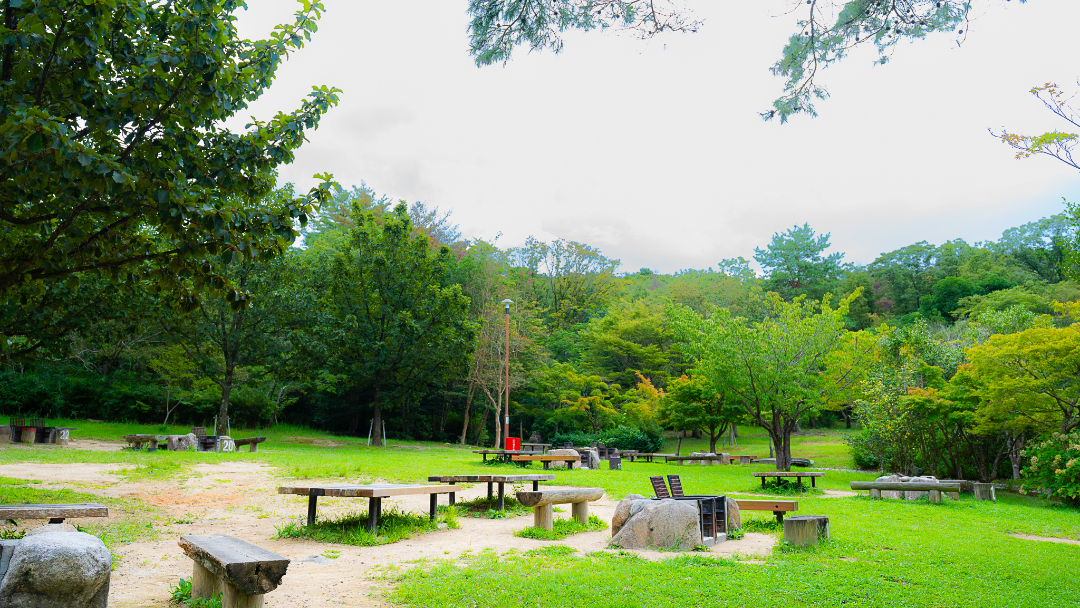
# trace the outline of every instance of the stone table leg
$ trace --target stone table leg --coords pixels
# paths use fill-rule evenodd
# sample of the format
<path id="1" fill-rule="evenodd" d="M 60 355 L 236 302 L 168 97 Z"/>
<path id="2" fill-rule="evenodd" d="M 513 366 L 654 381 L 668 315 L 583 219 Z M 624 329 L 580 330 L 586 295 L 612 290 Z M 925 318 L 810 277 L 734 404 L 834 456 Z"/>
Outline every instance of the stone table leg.
<path id="1" fill-rule="evenodd" d="M 493 483 L 489 481 L 488 483 L 487 481 L 487 500 L 490 502 L 493 496 Z"/>
<path id="2" fill-rule="evenodd" d="M 435 521 L 437 517 L 437 493 L 430 493 L 430 513 L 429 518 L 431 521 Z"/>
<path id="3" fill-rule="evenodd" d="M 378 517 L 379 517 L 381 510 L 381 498 L 377 497 L 369 498 L 369 506 L 368 529 L 374 535 L 376 534 Z"/>
<path id="4" fill-rule="evenodd" d="M 316 517 L 317 507 L 317 501 L 318 495 L 314 494 L 310 494 L 309 497 L 307 520 L 308 527 L 314 526 Z"/>
<path id="5" fill-rule="evenodd" d="M 575 521 L 580 524 L 585 525 L 588 523 L 589 515 L 589 502 L 584 500 L 576 503 L 572 503 L 572 516 Z"/>
<path id="6" fill-rule="evenodd" d="M 504 482 L 498 482 L 498 511 L 504 511 L 505 509 Z"/>

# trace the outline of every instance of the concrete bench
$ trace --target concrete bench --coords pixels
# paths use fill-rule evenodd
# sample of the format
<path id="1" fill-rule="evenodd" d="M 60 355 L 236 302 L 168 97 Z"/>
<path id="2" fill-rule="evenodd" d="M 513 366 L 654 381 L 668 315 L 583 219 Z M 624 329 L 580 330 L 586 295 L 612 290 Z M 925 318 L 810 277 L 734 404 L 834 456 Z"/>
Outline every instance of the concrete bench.
<path id="1" fill-rule="evenodd" d="M 572 468 L 573 463 L 579 461 L 579 456 L 545 455 L 512 455 L 512 461 L 522 463 L 537 461 L 543 462 L 543 469 L 549 469 L 551 462 L 566 462 L 568 468 Z"/>
<path id="2" fill-rule="evenodd" d="M 930 503 L 939 504 L 943 501 L 942 492 L 951 493 L 958 493 L 960 489 L 960 483 L 920 482 L 867 482 L 853 481 L 849 483 L 852 490 L 869 490 L 871 498 L 881 498 L 881 491 L 901 491 L 928 492 L 928 499 Z"/>
<path id="3" fill-rule="evenodd" d="M 49 523 L 63 523 L 66 518 L 109 517 L 108 508 L 103 505 L 95 503 L 73 503 L 71 504 L 34 504 L 0 505 L 0 520 L 41 519 L 50 519 Z"/>
<path id="4" fill-rule="evenodd" d="M 258 444 L 262 442 L 266 441 L 267 437 L 250 437 L 252 438 L 237 439 L 233 439 L 234 446 L 238 448 L 244 445 L 249 445 L 249 452 L 257 452 Z"/>
<path id="5" fill-rule="evenodd" d="M 191 598 L 209 598 L 221 592 L 222 608 L 261 608 L 263 604 L 263 595 L 277 588 L 286 572 L 290 560 L 234 537 L 220 534 L 207 535 L 182 535 L 178 543 L 188 557 L 194 560 Z"/>
<path id="6" fill-rule="evenodd" d="M 547 530 L 553 530 L 553 504 L 571 504 L 573 520 L 581 524 L 587 524 L 589 516 L 588 502 L 600 499 L 604 493 L 602 488 L 576 488 L 572 489 L 516 492 L 517 499 L 522 506 L 534 508 L 534 526 Z"/>
<path id="7" fill-rule="evenodd" d="M 798 501 L 792 501 L 782 500 L 778 501 L 772 500 L 751 500 L 737 499 L 736 502 L 740 510 L 747 510 L 770 511 L 776 516 L 777 522 L 782 524 L 784 520 L 784 513 L 789 512 L 794 512 L 798 510 Z"/>
<path id="8" fill-rule="evenodd" d="M 706 461 L 717 462 L 725 465 L 730 463 L 730 455 L 725 454 L 711 456 L 707 455 L 689 456 L 669 456 L 665 457 L 666 462 L 674 462 L 678 465 L 682 465 L 684 461 Z"/>

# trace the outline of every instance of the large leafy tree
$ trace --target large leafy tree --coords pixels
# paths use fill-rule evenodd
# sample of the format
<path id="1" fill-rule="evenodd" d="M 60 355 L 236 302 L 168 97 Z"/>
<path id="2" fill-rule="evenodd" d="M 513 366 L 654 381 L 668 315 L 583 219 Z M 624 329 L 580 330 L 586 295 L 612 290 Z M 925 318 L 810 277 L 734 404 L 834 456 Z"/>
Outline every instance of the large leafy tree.
<path id="1" fill-rule="evenodd" d="M 330 239 L 308 252 L 317 258 L 312 288 L 323 294 L 319 306 L 325 311 L 318 319 L 315 330 L 326 345 L 327 368 L 345 392 L 371 400 L 374 428 L 381 429 L 383 407 L 400 407 L 416 400 L 432 387 L 465 370 L 477 327 L 468 318 L 469 300 L 458 285 L 443 287 L 452 253 L 446 246 L 431 254 L 426 236 L 415 234 L 404 202 L 382 216 L 381 221 L 357 209 L 352 218 L 356 223 L 338 249 L 329 249 Z M 375 445 L 381 445 L 381 433 L 375 433 Z"/>
<path id="2" fill-rule="evenodd" d="M 774 232 L 771 242 L 765 249 L 756 248 L 754 257 L 765 273 L 769 289 L 789 298 L 804 294 L 819 300 L 832 284 L 838 280 L 843 269 L 842 263 L 843 253 L 836 252 L 823 256 L 824 251 L 830 247 L 829 234 L 818 234 L 806 223 L 801 227 L 795 226 L 782 234 Z"/>
<path id="3" fill-rule="evenodd" d="M 296 111 L 253 123 L 239 133 L 224 128 L 223 121 L 242 111 L 269 86 L 281 61 L 314 33 L 323 4 L 304 0 L 293 24 L 279 26 L 267 40 L 251 41 L 238 38 L 233 12 L 245 6 L 243 0 L 166 1 L 162 0 L 2 0 L 0 31 L 0 210 L 0 302 L 11 308 L 6 316 L 18 320 L 32 311 L 64 305 L 55 285 L 61 280 L 73 286 L 81 275 L 94 271 L 113 282 L 148 283 L 156 288 L 186 289 L 179 302 L 189 310 L 197 305 L 199 291 L 241 302 L 247 294 L 228 283 L 222 267 L 235 260 L 270 254 L 298 235 L 295 228 L 330 191 L 329 177 L 307 194 L 265 205 L 262 198 L 275 187 L 275 168 L 289 161 L 325 111 L 337 102 L 337 89 L 317 87 Z"/>

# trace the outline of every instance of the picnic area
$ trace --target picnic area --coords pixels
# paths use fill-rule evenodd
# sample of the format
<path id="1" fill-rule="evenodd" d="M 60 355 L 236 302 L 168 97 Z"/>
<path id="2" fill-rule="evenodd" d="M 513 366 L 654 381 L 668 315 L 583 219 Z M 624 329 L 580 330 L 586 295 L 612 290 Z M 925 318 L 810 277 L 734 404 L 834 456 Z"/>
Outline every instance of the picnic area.
<path id="1" fill-rule="evenodd" d="M 632 603 L 623 583 L 610 582 L 604 572 L 619 572 L 619 580 L 636 581 L 634 595 L 656 605 L 695 602 L 727 593 L 763 606 L 781 605 L 785 588 L 808 601 L 827 603 L 854 597 L 888 598 L 913 604 L 961 605 L 971 594 L 994 594 L 999 601 L 1066 605 L 1072 589 L 1069 571 L 1080 567 L 1080 512 L 1051 506 L 1047 501 L 998 488 L 996 502 L 976 501 L 970 492 L 936 505 L 926 500 L 881 500 L 852 490 L 853 483 L 872 483 L 877 473 L 853 471 L 841 431 L 820 431 L 793 438 L 793 453 L 815 460 L 816 484 L 768 486 L 763 492 L 757 473 L 776 471 L 768 465 L 717 466 L 624 460 L 621 468 L 525 470 L 515 463 L 484 462 L 467 446 L 398 442 L 399 447 L 369 448 L 361 440 L 285 426 L 257 433 L 269 439 L 258 452 L 133 451 L 120 436 L 138 432 L 134 426 L 78 421 L 79 432 L 67 446 L 0 444 L 0 503 L 76 504 L 67 521 L 104 539 L 115 561 L 109 593 L 110 607 L 164 606 L 178 581 L 192 576 L 192 545 L 177 540 L 233 537 L 249 551 L 289 560 L 288 570 L 265 598 L 265 606 L 366 605 L 387 600 L 399 605 L 500 605 L 512 596 L 551 606 L 591 592 Z M 657 496 L 649 477 L 674 476 L 676 496 L 724 494 L 740 506 L 741 529 L 730 538 L 689 552 L 637 550 L 622 554 L 609 546 L 617 504 L 627 495 Z M 784 521 L 803 516 L 826 516 L 830 540 L 814 549 L 793 549 L 784 545 Z M 605 521 L 605 529 L 578 532 L 559 540 L 540 540 L 518 535 L 538 522 L 574 521 L 574 515 Z M 374 488 L 384 488 L 378 507 L 381 526 L 409 526 L 404 534 L 382 527 L 375 536 L 365 535 Z M 940 560 L 962 565 L 966 579 L 960 588 L 946 570 L 907 566 Z M 768 453 L 766 436 L 747 430 L 742 440 L 743 452 Z M 1000 568 L 1025 570 L 1025 578 L 1003 589 L 995 577 Z M 316 529 L 307 528 L 313 488 L 318 488 Z M 515 571 L 547 571 L 543 587 Z M 497 486 L 505 484 L 506 511 L 497 511 Z M 8 533 L 32 528 L 46 521 L 23 520 Z M 456 513 L 448 517 L 449 491 L 455 491 Z M 78 512 L 78 503 L 96 505 L 97 512 Z M 402 570 L 392 569 L 419 559 L 423 562 Z M 1038 568 L 1048 558 L 1061 567 Z M 814 578 L 821 567 L 830 573 L 826 579 Z M 684 439 L 683 450 L 702 447 Z M 675 451 L 669 438 L 662 452 Z M 434 521 L 431 497 L 438 497 Z"/>

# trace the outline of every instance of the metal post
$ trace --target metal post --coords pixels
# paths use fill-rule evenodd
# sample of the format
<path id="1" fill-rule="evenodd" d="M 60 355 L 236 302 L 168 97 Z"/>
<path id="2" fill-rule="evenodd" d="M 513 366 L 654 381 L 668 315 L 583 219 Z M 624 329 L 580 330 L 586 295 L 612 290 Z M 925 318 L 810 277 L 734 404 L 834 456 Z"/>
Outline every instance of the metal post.
<path id="1" fill-rule="evenodd" d="M 509 369 L 510 333 L 510 328 L 509 324 L 510 318 L 510 304 L 506 303 L 505 309 L 506 323 L 506 341 L 505 364 L 505 407 L 504 411 L 505 417 L 504 444 L 509 436 L 509 414 L 510 392 Z"/>
<path id="2" fill-rule="evenodd" d="M 367 440 L 367 446 L 371 447 L 370 446 L 370 443 L 372 434 L 373 426 L 373 418 L 369 424 L 369 434 Z"/>

